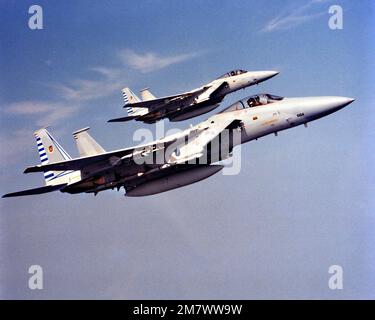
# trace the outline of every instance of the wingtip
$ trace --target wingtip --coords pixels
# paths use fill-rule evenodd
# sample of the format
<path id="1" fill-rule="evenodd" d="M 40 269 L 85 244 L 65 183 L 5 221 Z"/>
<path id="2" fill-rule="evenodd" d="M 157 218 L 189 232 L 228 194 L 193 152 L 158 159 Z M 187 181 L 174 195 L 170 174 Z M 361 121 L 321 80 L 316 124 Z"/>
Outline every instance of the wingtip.
<path id="1" fill-rule="evenodd" d="M 110 123 L 121 122 L 125 122 L 137 119 L 137 117 L 134 117 L 128 116 L 126 117 L 116 118 L 108 120 L 106 121 Z"/>
<path id="2" fill-rule="evenodd" d="M 35 171 L 32 170 L 36 167 L 28 167 L 24 169 L 23 173 L 25 174 L 30 173 Z"/>

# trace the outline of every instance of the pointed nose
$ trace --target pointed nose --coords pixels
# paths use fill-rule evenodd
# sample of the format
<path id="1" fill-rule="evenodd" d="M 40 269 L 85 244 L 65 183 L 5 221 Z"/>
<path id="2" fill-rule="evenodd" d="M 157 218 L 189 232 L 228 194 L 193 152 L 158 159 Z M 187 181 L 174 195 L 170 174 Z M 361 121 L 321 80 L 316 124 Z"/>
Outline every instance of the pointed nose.
<path id="1" fill-rule="evenodd" d="M 261 82 L 265 81 L 279 74 L 279 72 L 277 71 L 257 71 L 253 72 L 248 72 L 249 81 L 253 83 L 257 84 Z"/>
<path id="2" fill-rule="evenodd" d="M 320 97 L 311 97 L 283 99 L 284 103 L 288 104 L 288 101 L 292 102 L 293 105 L 297 105 L 305 110 L 305 114 L 311 116 L 309 117 L 316 119 L 328 115 L 337 111 L 352 103 L 355 99 L 347 97 L 331 96 L 324 96 Z"/>
<path id="3" fill-rule="evenodd" d="M 347 97 L 326 97 L 325 100 L 324 104 L 327 109 L 334 111 L 336 111 L 345 107 L 354 101 L 355 101 L 355 99 Z"/>
<path id="4" fill-rule="evenodd" d="M 279 74 L 279 72 L 277 71 L 262 71 L 259 77 L 260 79 L 258 80 L 262 81 L 267 80 Z"/>

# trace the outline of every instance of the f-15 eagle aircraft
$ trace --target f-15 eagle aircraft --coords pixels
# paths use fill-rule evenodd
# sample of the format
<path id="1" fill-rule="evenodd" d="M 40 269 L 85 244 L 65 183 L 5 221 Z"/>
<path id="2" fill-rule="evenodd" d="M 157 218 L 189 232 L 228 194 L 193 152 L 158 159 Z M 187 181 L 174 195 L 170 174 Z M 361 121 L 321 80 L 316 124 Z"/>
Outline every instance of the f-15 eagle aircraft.
<path id="1" fill-rule="evenodd" d="M 150 92 L 148 88 L 140 91 L 142 100 L 135 95 L 129 88 L 124 88 L 122 91 L 128 116 L 109 120 L 108 122 L 122 122 L 132 120 L 141 121 L 145 123 L 154 123 L 162 119 L 167 118 L 173 122 L 185 120 L 209 112 L 218 107 L 223 98 L 228 94 L 236 91 L 265 81 L 277 75 L 278 71 L 255 71 L 233 70 L 223 75 L 209 83 L 201 87 L 185 93 L 157 98 Z"/>
<path id="2" fill-rule="evenodd" d="M 7 194 L 2 197 L 11 197 L 38 194 L 59 190 L 63 192 L 74 194 L 83 192 L 96 194 L 104 190 L 124 187 L 129 197 L 151 195 L 177 188 L 202 180 L 220 171 L 224 166 L 214 163 L 230 157 L 234 146 L 274 133 L 307 123 L 328 115 L 341 109 L 354 101 L 354 99 L 343 97 L 325 97 L 285 98 L 269 94 L 259 94 L 241 100 L 199 124 L 179 133 L 174 134 L 148 144 L 107 152 L 89 135 L 86 128 L 73 133 L 81 157 L 72 159 L 68 154 L 45 128 L 35 132 L 41 165 L 29 167 L 23 172 L 43 172 L 46 183 L 43 187 Z M 221 138 L 224 132 L 229 132 L 229 140 Z M 220 141 L 218 147 L 214 147 L 214 141 Z M 232 138 L 237 134 L 239 139 Z"/>

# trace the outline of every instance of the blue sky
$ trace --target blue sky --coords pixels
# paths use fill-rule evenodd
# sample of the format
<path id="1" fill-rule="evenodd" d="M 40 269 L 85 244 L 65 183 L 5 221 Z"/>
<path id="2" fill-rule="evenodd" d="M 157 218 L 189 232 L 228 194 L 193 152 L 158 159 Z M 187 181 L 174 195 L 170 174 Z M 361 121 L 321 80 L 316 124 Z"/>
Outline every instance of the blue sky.
<path id="1" fill-rule="evenodd" d="M 127 199 L 117 192 L 103 192 L 99 196 L 54 194 L 1 201 L 1 239 L 3 262 L 0 275 L 4 297 L 30 298 L 47 297 L 168 298 L 374 298 L 374 266 L 373 169 L 374 31 L 374 6 L 372 1 L 303 1 L 169 1 L 63 1 L 9 1 L 1 3 L 0 56 L 0 95 L 1 193 L 42 185 L 42 175 L 22 175 L 25 166 L 39 163 L 32 132 L 42 126 L 51 125 L 51 131 L 72 156 L 78 155 L 70 132 L 89 125 L 92 135 L 108 150 L 133 145 L 132 137 L 135 130 L 143 127 L 141 123 L 109 124 L 105 120 L 124 115 L 120 90 L 125 85 L 136 91 L 149 86 L 155 95 L 168 95 L 192 89 L 232 69 L 263 70 L 280 70 L 280 75 L 262 84 L 227 96 L 221 108 L 247 95 L 265 91 L 284 96 L 342 95 L 356 98 L 356 102 L 338 113 L 311 124 L 308 129 L 298 128 L 245 145 L 242 149 L 242 171 L 236 177 L 216 176 L 198 184 L 163 194 L 141 199 Z M 28 266 L 34 263 L 43 265 L 49 280 L 47 288 L 40 293 L 25 289 Z M 341 263 L 348 278 L 343 292 L 334 292 L 327 289 L 328 266 Z M 328 9 L 333 3 L 342 6 L 344 14 L 344 29 L 335 31 L 328 28 Z M 44 30 L 28 29 L 28 7 L 33 4 L 41 5 L 44 12 Z M 165 122 L 166 129 L 187 127 L 205 119 L 206 115 L 177 124 Z"/>

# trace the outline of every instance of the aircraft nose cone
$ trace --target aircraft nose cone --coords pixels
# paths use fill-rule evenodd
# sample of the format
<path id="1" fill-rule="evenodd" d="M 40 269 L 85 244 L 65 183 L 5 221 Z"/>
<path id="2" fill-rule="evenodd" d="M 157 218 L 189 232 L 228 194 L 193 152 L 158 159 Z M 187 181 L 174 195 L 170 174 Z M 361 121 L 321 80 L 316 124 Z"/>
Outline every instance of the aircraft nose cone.
<path id="1" fill-rule="evenodd" d="M 306 111 L 311 112 L 311 115 L 317 116 L 321 117 L 335 112 L 345 107 L 354 101 L 356 99 L 346 97 L 334 96 L 325 96 L 323 97 L 316 97 L 304 98 L 296 100 L 300 106 L 304 107 Z"/>
<path id="2" fill-rule="evenodd" d="M 263 76 L 261 77 L 265 80 L 269 79 L 279 74 L 279 72 L 277 71 L 263 71 Z"/>
<path id="3" fill-rule="evenodd" d="M 291 98 L 286 98 L 280 103 L 288 106 L 289 102 L 293 105 L 298 105 L 301 109 L 305 110 L 305 115 L 314 119 L 320 118 L 340 110 L 356 100 L 348 97 L 332 96 L 320 96 L 318 97 L 313 97 Z"/>
<path id="4" fill-rule="evenodd" d="M 328 104 L 328 107 L 332 109 L 338 109 L 336 110 L 343 108 L 353 102 L 355 99 L 347 97 L 330 97 L 330 98 L 327 104 Z"/>
<path id="5" fill-rule="evenodd" d="M 257 72 L 253 72 L 249 73 L 250 79 L 250 81 L 255 83 L 258 84 L 261 82 L 265 81 L 275 76 L 280 73 L 277 71 L 255 71 Z"/>
<path id="6" fill-rule="evenodd" d="M 353 98 L 347 97 L 343 97 L 344 101 L 345 99 L 344 104 L 347 105 L 355 101 L 355 99 Z"/>

